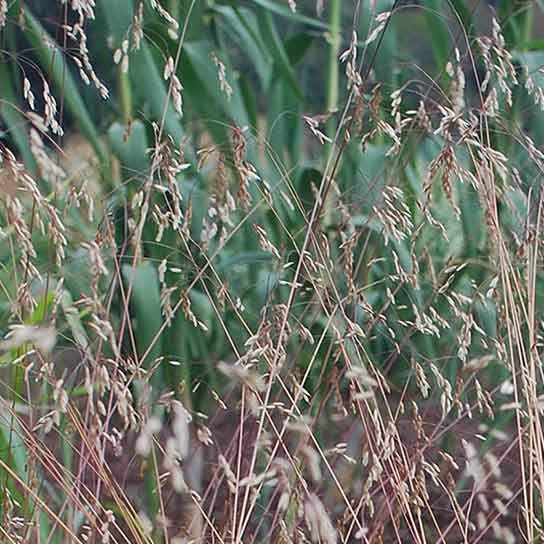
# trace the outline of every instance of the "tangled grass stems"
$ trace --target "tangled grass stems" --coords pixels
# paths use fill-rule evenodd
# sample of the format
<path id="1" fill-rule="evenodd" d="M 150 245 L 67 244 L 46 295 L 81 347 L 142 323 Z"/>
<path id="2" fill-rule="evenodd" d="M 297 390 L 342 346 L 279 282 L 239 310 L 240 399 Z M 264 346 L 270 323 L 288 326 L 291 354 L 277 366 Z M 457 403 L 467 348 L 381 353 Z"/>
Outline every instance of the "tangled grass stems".
<path id="1" fill-rule="evenodd" d="M 62 3 L 54 56 L 37 6 L 0 6 L 7 60 L 33 54 L 16 48 L 28 37 L 36 51 L 36 81 L 13 63 L 1 91 L 7 145 L 2 144 L 0 234 L 7 242 L 0 277 L 4 294 L 1 401 L 8 414 L 0 420 L 3 538 L 11 542 L 413 542 L 537 541 L 541 536 L 543 463 L 541 361 L 541 171 L 539 50 L 526 47 L 532 33 L 521 10 L 502 20 L 459 2 L 409 7 L 398 1 L 358 2 L 343 21 L 337 3 L 329 8 L 333 28 L 308 13 L 302 3 L 249 2 L 242 8 L 198 2 L 122 2 L 112 12 L 105 1 Z M 397 61 L 406 22 L 429 22 L 434 16 L 450 30 L 429 35 L 437 67 L 418 57 Z M 63 150 L 78 127 L 94 150 L 98 177 L 70 173 Z M 329 54 L 326 101 L 345 104 L 340 112 L 325 111 L 302 75 L 323 47 Z M 88 85 L 114 108 L 96 104 L 96 127 L 85 110 L 93 98 L 80 90 Z M 326 44 L 324 29 L 343 40 Z M 295 25 L 295 35 L 277 24 L 286 20 Z M 20 28 L 24 15 L 32 32 Z M 96 137 L 108 125 L 106 138 Z"/>

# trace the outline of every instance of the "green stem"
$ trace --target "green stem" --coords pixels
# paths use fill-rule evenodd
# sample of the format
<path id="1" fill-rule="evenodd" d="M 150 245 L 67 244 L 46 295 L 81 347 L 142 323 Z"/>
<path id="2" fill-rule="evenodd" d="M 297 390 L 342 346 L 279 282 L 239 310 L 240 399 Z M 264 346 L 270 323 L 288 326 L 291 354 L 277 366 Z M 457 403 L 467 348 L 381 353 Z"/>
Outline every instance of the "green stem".
<path id="1" fill-rule="evenodd" d="M 132 94 L 130 81 L 128 73 L 124 73 L 119 66 L 119 87 L 122 111 L 124 123 L 127 124 L 132 120 L 132 110 L 133 106 L 132 101 Z"/>
<path id="2" fill-rule="evenodd" d="M 327 107 L 329 110 L 337 108 L 338 104 L 339 92 L 338 86 L 339 80 L 339 69 L 338 58 L 340 50 L 341 40 L 341 12 L 342 0 L 332 0 L 330 4 L 330 17 L 329 21 L 330 25 L 328 70 L 327 91 Z"/>
<path id="3" fill-rule="evenodd" d="M 339 56 L 341 44 L 341 26 L 342 0 L 331 0 L 329 10 L 329 23 L 330 27 L 329 42 L 329 48 L 327 76 L 327 87 L 326 104 L 328 113 L 338 110 L 339 94 Z M 334 141 L 337 128 L 336 120 L 332 117 L 327 123 L 326 132 L 328 137 Z M 333 203 L 329 195 L 328 203 L 325 203 L 324 210 L 324 225 L 326 226 L 330 223 Z M 326 144 L 324 157 L 329 157 L 334 144 Z"/>
<path id="4" fill-rule="evenodd" d="M 522 47 L 524 51 L 528 50 L 532 35 L 533 29 L 534 6 L 531 2 L 526 8 L 523 14 L 522 35 Z"/>

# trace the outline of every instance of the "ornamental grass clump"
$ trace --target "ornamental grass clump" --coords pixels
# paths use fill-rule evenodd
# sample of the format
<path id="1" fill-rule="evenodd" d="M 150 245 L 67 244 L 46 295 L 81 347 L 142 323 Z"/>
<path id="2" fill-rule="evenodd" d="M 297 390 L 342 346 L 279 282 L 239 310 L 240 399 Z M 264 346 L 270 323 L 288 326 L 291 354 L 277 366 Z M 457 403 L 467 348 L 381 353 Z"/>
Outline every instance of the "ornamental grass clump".
<path id="1" fill-rule="evenodd" d="M 444 542 L 539 542 L 543 537 L 544 473 L 542 331 L 543 111 L 542 45 L 538 3 L 386 0 L 348 2 L 160 0 L 77 0 L 43 3 L 0 0 L 0 126 L 0 292 L 0 533 L 2 542 L 75 543 Z"/>

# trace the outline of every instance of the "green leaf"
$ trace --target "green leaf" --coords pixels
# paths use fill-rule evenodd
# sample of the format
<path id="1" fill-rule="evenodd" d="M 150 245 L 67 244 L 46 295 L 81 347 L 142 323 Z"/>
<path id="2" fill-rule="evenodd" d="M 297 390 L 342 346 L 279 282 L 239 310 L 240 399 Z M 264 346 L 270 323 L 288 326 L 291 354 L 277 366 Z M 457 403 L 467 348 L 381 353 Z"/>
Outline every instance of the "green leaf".
<path id="1" fill-rule="evenodd" d="M 275 63 L 271 85 L 268 90 L 267 122 L 269 129 L 267 140 L 274 151 L 280 163 L 287 167 L 295 165 L 301 161 L 301 142 L 303 138 L 303 125 L 301 118 L 303 104 L 278 64 Z M 313 38 L 305 34 L 297 34 L 285 42 L 285 54 L 289 63 L 293 67 L 302 59 L 313 42 Z M 279 175 L 283 175 L 282 171 L 278 171 Z"/>
<path id="2" fill-rule="evenodd" d="M 521 99 L 516 106 L 518 117 L 518 123 L 526 125 L 530 129 L 532 138 L 537 146 L 541 146 L 544 141 L 544 124 L 543 126 L 544 115 L 539 107 L 534 104 L 534 97 L 528 96 L 525 91 L 520 89 L 518 97 Z M 544 50 L 525 51 L 515 50 L 512 53 L 512 58 L 525 69 L 532 80 L 536 89 L 540 89 L 544 88 L 544 75 L 543 71 L 544 63 Z M 526 168 L 528 163 L 534 162 L 527 155 L 524 150 L 519 167 Z M 512 142 L 507 142 L 510 144 L 507 155 L 511 160 L 513 154 L 520 151 Z M 522 112 L 527 107 L 529 114 Z"/>
<path id="3" fill-rule="evenodd" d="M 123 265 L 122 272 L 126 284 L 125 293 L 131 293 L 130 300 L 131 314 L 136 323 L 135 334 L 139 358 L 139 363 L 148 369 L 162 354 L 162 339 L 159 332 L 163 322 L 160 301 L 160 295 L 158 275 L 155 267 L 147 261 L 134 268 L 130 265 Z M 147 353 L 145 360 L 140 359 Z"/>
<path id="4" fill-rule="evenodd" d="M 26 481 L 28 477 L 28 472 L 27 461 L 29 457 L 28 451 L 25 443 L 23 439 L 23 432 L 15 414 L 10 413 L 15 408 L 11 403 L 8 407 L 8 402 L 4 399 L 0 397 L 0 456 L 8 466 L 12 467 L 17 474 L 22 480 Z M 0 486 L 4 486 L 6 476 L 0 468 Z M 20 497 L 18 486 L 11 486 L 11 491 L 16 497 Z"/>
<path id="5" fill-rule="evenodd" d="M 507 47 L 519 47 L 524 43 L 530 40 L 534 14 L 532 3 L 525 0 L 502 0 L 499 5 L 498 10 L 501 23 L 501 29 L 506 41 Z"/>
<path id="6" fill-rule="evenodd" d="M 517 50 L 512 52 L 513 59 L 518 62 L 527 69 L 529 75 L 533 80 L 536 87 L 542 87 L 544 84 L 544 75 L 541 70 L 544 66 L 544 51 L 521 51 Z"/>
<path id="7" fill-rule="evenodd" d="M 80 315 L 76 307 L 74 306 L 72 297 L 68 290 L 64 290 L 61 296 L 60 303 L 64 313 L 67 322 L 71 330 L 73 338 L 78 347 L 85 351 L 89 348 L 89 341 L 84 327 L 81 321 Z"/>
<path id="8" fill-rule="evenodd" d="M 271 12 L 275 13 L 292 21 L 308 25 L 321 30 L 328 30 L 329 26 L 324 22 L 318 19 L 294 13 L 287 7 L 271 0 L 252 0 L 253 3 L 262 7 Z"/>
<path id="9" fill-rule="evenodd" d="M 184 49 L 185 59 L 192 64 L 192 75 L 198 79 L 197 87 L 191 86 L 191 91 L 195 102 L 203 102 L 203 95 L 209 95 L 209 97 L 221 110 L 225 116 L 239 126 L 245 126 L 249 124 L 249 119 L 242 100 L 241 94 L 236 81 L 229 79 L 228 81 L 232 88 L 233 92 L 229 100 L 226 94 L 221 90 L 217 69 L 212 60 L 212 55 L 214 52 L 208 42 L 200 41 L 186 44 Z M 218 55 L 222 62 L 229 63 L 224 51 L 222 55 Z M 205 101 L 202 105 L 206 105 Z"/>
<path id="10" fill-rule="evenodd" d="M 452 49 L 451 36 L 448 30 L 447 23 L 445 19 L 445 15 L 442 11 L 443 2 L 440 0 L 428 0 L 428 9 L 423 10 L 428 24 L 429 34 L 434 56 L 438 70 L 442 70 L 446 65 L 449 59 Z"/>
<path id="11" fill-rule="evenodd" d="M 464 255 L 469 259 L 475 257 L 479 250 L 483 236 L 485 236 L 484 221 L 479 199 L 477 192 L 469 183 L 459 185 L 458 189 L 459 195 L 459 203 L 461 211 L 461 218 L 465 243 Z"/>
<path id="12" fill-rule="evenodd" d="M 264 41 L 276 64 L 276 68 L 282 75 L 300 100 L 304 100 L 304 95 L 295 76 L 292 64 L 276 29 L 271 13 L 267 13 L 259 19 L 261 33 Z"/>
<path id="13" fill-rule="evenodd" d="M 128 131 L 124 125 L 118 122 L 113 123 L 108 130 L 108 136 L 112 150 L 121 162 L 123 169 L 123 175 L 124 179 L 130 178 L 136 175 L 143 175 L 148 171 L 150 163 L 147 151 L 149 146 L 145 126 L 141 121 L 136 120 L 132 122 Z"/>
<path id="14" fill-rule="evenodd" d="M 295 162 L 299 158 L 296 154 L 296 150 L 289 147 L 289 128 L 296 124 L 300 125 L 300 117 L 298 113 L 299 102 L 283 78 L 275 77 L 268 91 L 267 125 L 268 129 L 267 142 L 274 151 L 277 161 L 282 165 L 286 165 L 286 153 L 293 152 Z M 277 174 L 281 175 L 281 170 L 278 170 Z"/>
<path id="15" fill-rule="evenodd" d="M 305 167 L 300 170 L 296 185 L 297 189 L 297 194 L 306 212 L 310 212 L 314 206 L 315 198 L 312 188 L 312 184 L 318 188 L 323 175 L 321 171 L 312 167 Z"/>
<path id="16" fill-rule="evenodd" d="M 268 86 L 272 71 L 272 62 L 273 60 L 262 41 L 258 26 L 258 20 L 254 13 L 247 9 L 243 8 L 233 8 L 229 6 L 217 6 L 213 9 L 222 16 L 222 21 L 229 30 L 229 34 L 237 44 L 250 59 L 259 77 L 261 85 L 264 89 Z M 234 40 L 233 32 L 237 38 Z"/>
<path id="17" fill-rule="evenodd" d="M 314 41 L 314 37 L 307 33 L 298 33 L 288 39 L 285 44 L 285 50 L 290 63 L 294 66 L 301 62 Z"/>
<path id="18" fill-rule="evenodd" d="M 7 132 L 11 137 L 17 148 L 27 168 L 34 174 L 37 172 L 37 166 L 29 144 L 29 140 L 26 125 L 27 121 L 19 108 L 18 100 L 11 79 L 11 74 L 8 68 L 7 60 L 4 56 L 0 62 L 0 116 L 3 120 L 7 128 Z"/>
<path id="19" fill-rule="evenodd" d="M 473 10 L 469 9 L 466 4 L 465 0 L 451 0 L 451 6 L 455 11 L 461 22 L 467 35 L 469 40 L 470 40 L 474 33 L 474 25 Z"/>
<path id="20" fill-rule="evenodd" d="M 389 160 L 385 156 L 389 148 L 383 145 L 367 145 L 364 151 L 361 151 L 359 146 L 350 146 L 348 153 L 351 169 L 346 169 L 342 181 L 342 190 L 354 195 L 357 200 L 361 202 L 361 209 L 363 213 L 371 215 L 372 209 L 379 202 L 382 197 L 385 186 L 387 182 L 387 175 L 384 173 Z"/>
<path id="21" fill-rule="evenodd" d="M 194 288 L 189 291 L 189 297 L 191 301 L 193 311 L 198 320 L 204 322 L 208 327 L 214 317 L 214 311 L 210 301 L 207 295 L 201 291 Z"/>
<path id="22" fill-rule="evenodd" d="M 113 46 L 117 48 L 126 37 L 133 20 L 134 12 L 133 0 L 116 0 L 114 3 L 107 0 L 100 0 L 99 5 L 101 9 L 101 17 L 105 18 L 111 35 L 114 41 Z"/>
<path id="23" fill-rule="evenodd" d="M 239 80 L 239 86 L 241 95 L 248 118 L 251 127 L 257 129 L 258 123 L 258 107 L 257 102 L 251 83 L 248 78 L 242 75 Z"/>
<path id="24" fill-rule="evenodd" d="M 32 325 L 39 325 L 46 315 L 48 311 L 52 305 L 55 299 L 55 295 L 53 291 L 48 291 L 45 296 L 41 296 L 39 299 L 38 305 L 31 315 L 25 320 L 26 323 Z"/>

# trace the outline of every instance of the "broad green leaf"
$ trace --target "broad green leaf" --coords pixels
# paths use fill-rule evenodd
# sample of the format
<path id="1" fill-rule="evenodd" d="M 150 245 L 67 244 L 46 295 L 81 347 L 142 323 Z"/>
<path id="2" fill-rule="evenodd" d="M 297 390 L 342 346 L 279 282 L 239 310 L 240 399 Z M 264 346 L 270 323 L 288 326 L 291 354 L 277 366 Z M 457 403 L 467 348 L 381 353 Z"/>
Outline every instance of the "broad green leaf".
<path id="1" fill-rule="evenodd" d="M 289 166 L 288 157 L 289 152 L 293 151 L 297 160 L 296 151 L 289 148 L 288 143 L 288 126 L 294 122 L 300 124 L 301 120 L 298 114 L 298 101 L 294 94 L 283 78 L 279 77 L 275 78 L 273 76 L 271 85 L 268 91 L 267 128 L 268 130 L 266 140 L 268 145 L 272 148 L 276 161 L 282 166 Z M 281 170 L 277 170 L 276 174 L 281 175 Z"/>
<path id="2" fill-rule="evenodd" d="M 392 60 L 398 57 L 403 52 L 399 50 L 397 40 L 396 31 L 402 12 L 392 14 L 390 23 L 380 34 L 374 42 L 370 44 L 367 54 L 369 59 L 374 59 L 372 63 L 372 68 L 375 72 L 379 80 L 390 85 L 398 85 L 396 79 L 397 75 L 397 71 L 392 69 Z M 394 4 L 394 0 L 377 0 L 375 12 L 370 11 L 370 2 L 363 2 L 361 16 L 359 19 L 360 23 L 359 34 L 362 39 L 366 39 L 370 32 L 375 28 L 377 24 L 373 16 L 376 13 L 383 13 L 391 10 Z M 369 72 L 365 71 L 365 75 Z"/>
<path id="3" fill-rule="evenodd" d="M 129 129 L 121 123 L 116 122 L 111 125 L 108 131 L 108 136 L 112 150 L 119 159 L 122 165 L 123 170 L 122 174 L 124 179 L 129 179 L 135 176 L 145 175 L 149 168 L 148 143 L 146 131 L 144 124 L 140 120 L 135 120 L 131 124 Z"/>
<path id="4" fill-rule="evenodd" d="M 123 40 L 127 37 L 130 26 L 133 22 L 134 10 L 133 0 L 118 0 L 114 2 L 110 2 L 106 0 L 100 0 L 98 6 L 101 11 L 100 15 L 101 19 L 105 19 L 110 33 L 113 39 L 113 47 L 120 47 Z"/>
<path id="5" fill-rule="evenodd" d="M 130 265 L 123 265 L 122 271 L 125 282 L 125 294 L 130 293 L 130 302 L 131 316 L 136 322 L 135 334 L 139 358 L 143 357 L 147 353 L 146 359 L 138 362 L 148 369 L 162 354 L 162 337 L 158 334 L 163 322 L 161 308 L 158 274 L 154 266 L 147 261 L 134 268 Z"/>
<path id="6" fill-rule="evenodd" d="M 215 142 L 229 158 L 231 147 L 231 133 L 233 126 L 245 127 L 250 125 L 250 118 L 246 110 L 241 91 L 237 81 L 232 75 L 233 71 L 224 48 L 214 52 L 209 42 L 200 41 L 185 44 L 180 71 L 180 76 L 183 80 L 185 95 L 192 105 L 192 113 L 203 122 Z M 232 89 L 230 99 L 221 87 L 218 75 L 218 70 L 213 61 L 214 54 L 227 66 L 227 80 Z M 256 156 L 254 139 L 248 138 L 247 157 L 251 162 L 256 163 Z"/>
<path id="7" fill-rule="evenodd" d="M 198 320 L 204 322 L 206 326 L 210 327 L 209 326 L 214 317 L 214 311 L 209 299 L 207 295 L 201 291 L 194 288 L 190 290 L 189 295 L 191 302 L 193 311 Z"/>

